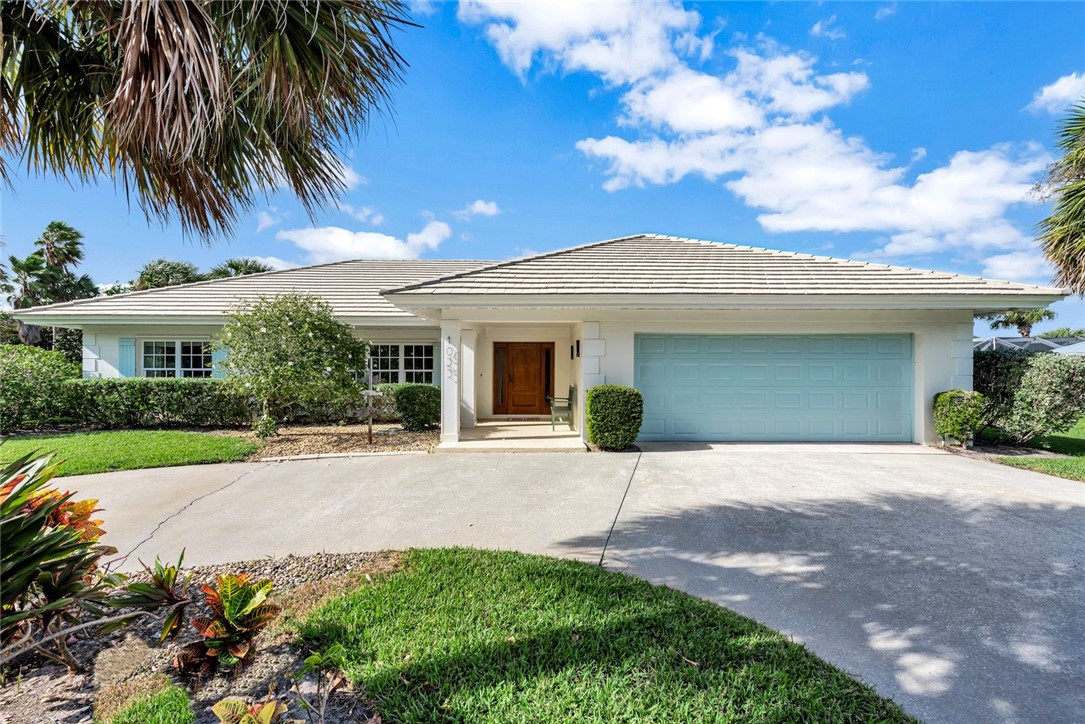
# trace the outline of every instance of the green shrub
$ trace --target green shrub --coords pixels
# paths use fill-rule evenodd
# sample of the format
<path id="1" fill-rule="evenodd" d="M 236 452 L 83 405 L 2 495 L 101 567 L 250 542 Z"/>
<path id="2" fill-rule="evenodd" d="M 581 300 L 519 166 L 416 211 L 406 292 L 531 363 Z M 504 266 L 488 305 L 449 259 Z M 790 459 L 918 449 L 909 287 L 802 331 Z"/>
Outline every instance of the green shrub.
<path id="1" fill-rule="evenodd" d="M 65 381 L 80 377 L 80 366 L 71 362 L 63 354 L 25 345 L 1 345 L 0 350 L 0 434 L 19 429 L 41 427 L 64 421 L 70 409 L 63 393 Z"/>
<path id="2" fill-rule="evenodd" d="M 984 395 L 978 392 L 955 389 L 936 394 L 934 398 L 933 411 L 936 432 L 944 442 L 948 439 L 955 440 L 965 447 L 982 425 L 984 413 L 987 408 L 987 401 Z"/>
<path id="3" fill-rule="evenodd" d="M 180 427 L 212 427 L 245 425 L 252 421 L 247 398 L 240 389 L 221 380 L 206 378 L 103 378 L 74 380 L 66 383 L 66 397 L 71 409 L 71 416 L 86 425 L 103 428 Z"/>
<path id="4" fill-rule="evenodd" d="M 1030 360 L 1016 390 L 1010 412 L 998 422 L 999 428 L 1015 442 L 1027 442 L 1035 437 L 1070 430 L 1085 413 L 1085 358 L 1069 355 L 1047 354 L 1035 354 Z"/>
<path id="5" fill-rule="evenodd" d="M 420 384 L 401 384 L 395 392 L 394 404 L 404 429 L 411 431 L 422 431 L 436 426 L 440 423 L 441 400 L 440 388 L 432 385 Z"/>
<path id="6" fill-rule="evenodd" d="M 396 396 L 400 390 L 409 383 L 383 383 L 375 386 L 376 390 L 382 394 L 376 398 L 374 407 L 376 408 L 374 415 L 375 419 L 387 422 L 396 422 L 401 421 L 401 417 L 396 406 Z"/>
<path id="7" fill-rule="evenodd" d="M 620 450 L 628 447 L 634 443 L 639 433 L 643 418 L 643 398 L 640 392 L 634 388 L 618 385 L 599 385 L 588 390 L 587 395 L 586 409 L 588 440 L 605 450 Z"/>
<path id="8" fill-rule="evenodd" d="M 221 367 L 227 379 L 252 398 L 261 419 L 283 420 L 298 414 L 299 410 L 319 410 L 327 406 L 337 410 L 361 406 L 363 385 L 356 379 L 357 371 L 364 368 L 369 349 L 368 344 L 355 338 L 351 327 L 336 318 L 331 307 L 317 297 L 299 294 L 283 294 L 273 298 L 263 298 L 229 313 L 221 335 L 215 341 L 215 348 L 226 353 Z M 274 429 L 270 424 L 254 426 L 258 434 Z"/>
<path id="9" fill-rule="evenodd" d="M 973 357 L 973 389 L 985 396 L 986 404 L 980 429 L 996 425 L 1009 414 L 1013 406 L 1015 394 L 1032 358 L 1037 354 L 1024 350 L 997 349 L 988 351 L 975 351 Z"/>

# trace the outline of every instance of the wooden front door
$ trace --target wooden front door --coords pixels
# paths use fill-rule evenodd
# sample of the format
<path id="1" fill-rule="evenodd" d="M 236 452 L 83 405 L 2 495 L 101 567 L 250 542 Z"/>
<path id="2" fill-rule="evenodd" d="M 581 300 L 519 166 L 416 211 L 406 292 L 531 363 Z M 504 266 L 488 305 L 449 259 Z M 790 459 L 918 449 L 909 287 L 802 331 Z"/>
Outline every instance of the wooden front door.
<path id="1" fill-rule="evenodd" d="M 546 399 L 553 395 L 554 365 L 554 343 L 528 342 L 494 342 L 494 413 L 513 415 L 549 415 L 550 409 Z"/>

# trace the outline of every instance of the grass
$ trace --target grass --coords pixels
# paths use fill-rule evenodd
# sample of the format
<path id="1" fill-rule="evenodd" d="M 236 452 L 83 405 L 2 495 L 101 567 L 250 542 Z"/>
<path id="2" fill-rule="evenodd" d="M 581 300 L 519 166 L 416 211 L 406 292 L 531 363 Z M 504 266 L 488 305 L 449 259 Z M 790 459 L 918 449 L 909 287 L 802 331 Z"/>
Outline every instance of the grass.
<path id="1" fill-rule="evenodd" d="M 1031 457 L 1000 457 L 998 462 L 1016 467 L 1025 468 L 1052 475 L 1081 481 L 1085 481 L 1085 419 L 1081 419 L 1077 425 L 1067 432 L 1038 438 L 1030 442 L 1028 446 L 1072 456 L 1065 458 Z"/>
<path id="2" fill-rule="evenodd" d="M 685 594 L 587 564 L 507 552 L 443 549 L 408 551 L 402 569 L 322 606 L 299 626 L 303 646 L 318 650 L 339 642 L 347 651 L 346 673 L 354 685 L 362 687 L 384 721 L 421 722 L 707 721 L 913 721 L 895 704 L 778 633 L 726 609 Z"/>
<path id="3" fill-rule="evenodd" d="M 0 463 L 9 462 L 36 450 L 54 453 L 61 464 L 58 473 L 58 477 L 121 470 L 195 464 L 238 461 L 244 459 L 258 447 L 258 443 L 236 437 L 175 430 L 123 430 L 112 431 L 20 436 L 6 439 L 0 447 Z"/>
<path id="4" fill-rule="evenodd" d="M 136 699 L 115 715 L 108 719 L 109 724 L 192 724 L 195 720 L 195 715 L 186 692 L 178 686 L 171 684 L 169 686 L 151 695 Z"/>

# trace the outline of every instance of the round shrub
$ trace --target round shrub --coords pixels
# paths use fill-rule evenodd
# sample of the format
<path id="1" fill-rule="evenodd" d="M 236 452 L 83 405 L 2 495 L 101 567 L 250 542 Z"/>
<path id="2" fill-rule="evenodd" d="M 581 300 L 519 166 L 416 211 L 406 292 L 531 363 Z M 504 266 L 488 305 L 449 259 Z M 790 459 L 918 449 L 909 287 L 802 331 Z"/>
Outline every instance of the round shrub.
<path id="1" fill-rule="evenodd" d="M 633 444 L 638 437 L 643 418 L 643 398 L 640 392 L 633 388 L 619 385 L 607 384 L 593 387 L 587 391 L 586 412 L 588 440 L 605 450 L 622 450 Z"/>
<path id="2" fill-rule="evenodd" d="M 80 377 L 80 366 L 72 362 L 61 353 L 21 344 L 0 346 L 0 433 L 26 428 L 42 427 L 67 420 L 69 408 L 64 392 L 65 381 Z"/>
<path id="3" fill-rule="evenodd" d="M 1085 358 L 1069 355 L 1043 353 L 1032 356 L 1024 373 L 1019 379 L 1011 410 L 999 423 L 999 428 L 1016 442 L 1026 442 L 1038 436 L 1066 431 L 1075 425 L 1085 414 Z"/>
<path id="4" fill-rule="evenodd" d="M 987 403 L 986 397 L 978 392 L 957 389 L 937 393 L 934 398 L 933 411 L 936 432 L 943 441 L 949 439 L 956 440 L 964 448 L 981 426 Z"/>
<path id="5" fill-rule="evenodd" d="M 440 389 L 435 386 L 423 384 L 403 384 L 395 392 L 395 406 L 401 420 L 402 427 L 409 431 L 422 431 L 436 426 L 440 422 L 441 399 Z"/>

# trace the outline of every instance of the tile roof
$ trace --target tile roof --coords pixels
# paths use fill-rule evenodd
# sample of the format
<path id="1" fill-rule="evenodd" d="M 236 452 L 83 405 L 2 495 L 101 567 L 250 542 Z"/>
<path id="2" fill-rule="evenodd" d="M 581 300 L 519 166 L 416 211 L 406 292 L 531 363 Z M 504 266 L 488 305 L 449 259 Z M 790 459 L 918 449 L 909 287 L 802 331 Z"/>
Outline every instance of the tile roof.
<path id="1" fill-rule="evenodd" d="M 1066 295 L 1065 290 L 924 270 L 654 234 L 644 234 L 619 238 L 501 263 L 387 290 L 392 295 L 543 295 L 620 294 L 657 295 Z"/>
<path id="2" fill-rule="evenodd" d="M 453 260 L 354 260 L 241 276 L 75 301 L 17 311 L 18 317 L 30 320 L 36 317 L 61 318 L 128 318 L 205 317 L 217 320 L 232 308 L 260 297 L 292 292 L 314 294 L 329 303 L 337 315 L 345 317 L 413 317 L 410 313 L 396 308 L 379 294 L 379 290 L 482 266 L 494 262 Z"/>

